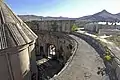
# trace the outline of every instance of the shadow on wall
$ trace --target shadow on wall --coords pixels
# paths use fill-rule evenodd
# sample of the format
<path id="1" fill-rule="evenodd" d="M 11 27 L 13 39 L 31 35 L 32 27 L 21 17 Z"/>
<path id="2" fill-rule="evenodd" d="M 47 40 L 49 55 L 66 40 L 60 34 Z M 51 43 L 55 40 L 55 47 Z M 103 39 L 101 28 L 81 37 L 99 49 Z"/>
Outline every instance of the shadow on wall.
<path id="1" fill-rule="evenodd" d="M 38 37 L 39 36 L 37 40 L 37 42 L 35 48 L 35 52 L 37 57 L 36 58 L 37 61 L 36 61 L 38 65 L 37 66 L 38 72 L 38 76 L 39 80 L 46 80 L 44 79 L 48 80 L 60 71 L 63 67 L 69 58 L 72 54 L 71 51 L 72 53 L 73 46 L 72 41 L 73 41 L 70 37 L 65 34 L 56 32 L 53 32 L 52 34 L 52 31 L 50 35 L 49 32 L 43 32 L 45 31 L 38 33 Z M 42 33 L 42 37 L 41 35 Z"/>
<path id="2" fill-rule="evenodd" d="M 30 77 L 31 73 L 31 71 L 27 72 L 27 71 L 23 74 L 24 80 L 28 80 L 28 76 L 29 78 L 29 80 L 32 80 L 30 79 L 34 80 L 36 80 Z"/>
<path id="3" fill-rule="evenodd" d="M 45 62 L 42 64 L 38 66 L 38 72 L 39 76 L 38 74 L 38 80 L 48 80 L 56 74 L 62 69 L 64 65 L 60 62 L 58 60 L 50 59 L 46 62 Z"/>

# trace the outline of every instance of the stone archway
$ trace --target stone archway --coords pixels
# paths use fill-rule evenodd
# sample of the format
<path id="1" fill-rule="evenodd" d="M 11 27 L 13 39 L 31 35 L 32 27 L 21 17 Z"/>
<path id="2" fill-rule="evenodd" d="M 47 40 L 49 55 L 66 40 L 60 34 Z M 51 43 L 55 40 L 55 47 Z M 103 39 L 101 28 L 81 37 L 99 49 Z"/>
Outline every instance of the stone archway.
<path id="1" fill-rule="evenodd" d="M 51 59 L 55 58 L 56 54 L 56 49 L 55 45 L 51 44 L 48 46 L 48 58 Z"/>

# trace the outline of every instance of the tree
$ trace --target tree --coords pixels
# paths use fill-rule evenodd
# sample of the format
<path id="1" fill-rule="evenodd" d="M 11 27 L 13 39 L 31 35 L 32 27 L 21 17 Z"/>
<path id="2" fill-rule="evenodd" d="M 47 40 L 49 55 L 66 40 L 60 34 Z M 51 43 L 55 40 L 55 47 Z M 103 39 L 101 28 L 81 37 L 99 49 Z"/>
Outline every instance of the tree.
<path id="1" fill-rule="evenodd" d="M 73 25 L 71 30 L 73 31 L 77 31 L 78 30 L 78 26 L 75 24 Z"/>

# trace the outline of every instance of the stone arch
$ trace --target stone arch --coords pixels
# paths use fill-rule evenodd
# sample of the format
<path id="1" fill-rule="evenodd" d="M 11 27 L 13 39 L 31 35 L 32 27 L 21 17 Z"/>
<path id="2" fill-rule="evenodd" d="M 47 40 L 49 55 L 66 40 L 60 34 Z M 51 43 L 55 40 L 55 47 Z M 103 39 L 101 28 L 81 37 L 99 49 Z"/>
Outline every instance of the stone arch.
<path id="1" fill-rule="evenodd" d="M 56 46 L 52 44 L 49 44 L 48 47 L 48 58 L 51 59 L 55 59 L 56 57 Z"/>

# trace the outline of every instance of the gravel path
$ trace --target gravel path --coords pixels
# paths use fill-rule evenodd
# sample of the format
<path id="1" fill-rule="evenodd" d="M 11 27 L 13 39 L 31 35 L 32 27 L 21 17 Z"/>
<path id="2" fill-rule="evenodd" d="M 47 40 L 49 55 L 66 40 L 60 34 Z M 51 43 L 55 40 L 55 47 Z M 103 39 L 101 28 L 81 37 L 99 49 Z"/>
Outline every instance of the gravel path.
<path id="1" fill-rule="evenodd" d="M 71 35 L 71 37 L 72 37 L 77 40 L 77 41 L 79 45 L 76 53 L 72 61 L 68 67 L 67 66 L 66 70 L 63 71 L 60 75 L 55 78 L 55 80 L 110 80 L 105 76 L 97 75 L 97 71 L 98 71 L 97 67 L 101 67 L 102 68 L 104 67 L 103 60 L 102 60 L 94 49 L 95 48 L 93 48 L 87 43 L 83 40 L 75 36 Z"/>

